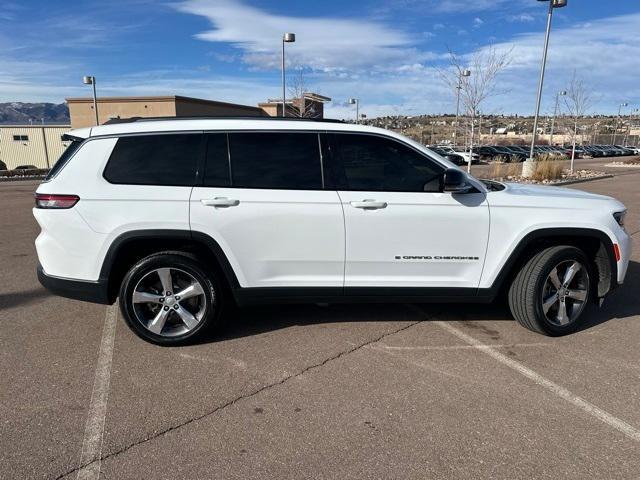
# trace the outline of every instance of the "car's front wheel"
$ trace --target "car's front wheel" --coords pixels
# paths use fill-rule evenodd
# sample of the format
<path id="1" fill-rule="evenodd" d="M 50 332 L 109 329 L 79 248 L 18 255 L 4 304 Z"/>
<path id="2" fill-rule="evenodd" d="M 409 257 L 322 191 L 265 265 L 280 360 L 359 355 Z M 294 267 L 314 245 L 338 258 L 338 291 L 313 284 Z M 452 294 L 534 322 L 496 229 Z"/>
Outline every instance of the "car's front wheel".
<path id="1" fill-rule="evenodd" d="M 126 275 L 122 283 L 119 295 L 120 307 L 126 323 L 138 336 L 152 343 L 169 346 L 192 342 L 211 327 L 221 325 L 223 298 L 222 289 L 219 281 L 213 273 L 202 268 L 193 256 L 181 252 L 161 252 L 142 259 L 133 266 Z"/>
<path id="2" fill-rule="evenodd" d="M 583 320 L 584 312 L 590 297 L 591 287 L 591 269 L 587 258 L 581 250 L 570 246 L 554 246 L 543 250 L 531 258 L 517 274 L 509 289 L 508 301 L 513 316 L 522 326 L 539 333 L 555 336 L 568 334 L 576 330 Z"/>

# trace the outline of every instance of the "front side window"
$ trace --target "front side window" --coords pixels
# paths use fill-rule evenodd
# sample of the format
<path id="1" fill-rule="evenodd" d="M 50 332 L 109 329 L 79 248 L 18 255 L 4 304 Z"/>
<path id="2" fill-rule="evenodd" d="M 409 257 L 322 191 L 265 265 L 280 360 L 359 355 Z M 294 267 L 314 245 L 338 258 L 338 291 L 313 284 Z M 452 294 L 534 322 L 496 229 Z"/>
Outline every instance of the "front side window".
<path id="1" fill-rule="evenodd" d="M 203 134 L 167 134 L 132 136 L 123 137 L 119 138 L 110 157 L 104 172 L 104 176 L 109 182 L 119 184 L 190 186 L 195 185 L 198 165 L 203 149 Z"/>
<path id="2" fill-rule="evenodd" d="M 339 188 L 343 190 L 362 191 L 432 192 L 441 191 L 441 179 L 444 168 L 413 149 L 394 140 L 380 136 L 355 134 L 332 134 L 332 153 L 334 174 Z"/>
<path id="3" fill-rule="evenodd" d="M 238 132 L 228 134 L 229 161 L 231 166 L 230 179 L 232 187 L 304 190 L 317 190 L 323 188 L 322 175 L 322 167 L 318 137 L 318 133 L 260 132 Z M 220 157 L 223 164 L 225 159 L 223 152 Z"/>

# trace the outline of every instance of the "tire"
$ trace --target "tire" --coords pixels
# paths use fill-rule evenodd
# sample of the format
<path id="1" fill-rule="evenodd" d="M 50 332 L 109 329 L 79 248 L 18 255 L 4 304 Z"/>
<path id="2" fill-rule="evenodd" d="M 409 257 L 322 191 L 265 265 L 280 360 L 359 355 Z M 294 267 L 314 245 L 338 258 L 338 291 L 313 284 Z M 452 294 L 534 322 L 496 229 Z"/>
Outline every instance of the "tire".
<path id="1" fill-rule="evenodd" d="M 549 336 L 560 336 L 574 332 L 584 320 L 584 312 L 591 295 L 593 273 L 587 258 L 581 250 L 570 246 L 553 246 L 545 249 L 536 254 L 523 266 L 514 279 L 509 289 L 508 298 L 509 307 L 516 321 L 529 330 Z M 568 285 L 565 281 L 570 278 Z"/>
<path id="2" fill-rule="evenodd" d="M 127 324 L 136 335 L 151 343 L 164 346 L 174 346 L 192 343 L 202 337 L 204 333 L 213 329 L 219 329 L 223 326 L 224 308 L 228 300 L 220 278 L 211 270 L 202 268 L 196 257 L 184 252 L 160 252 L 146 257 L 133 265 L 124 278 L 119 293 L 120 309 Z"/>

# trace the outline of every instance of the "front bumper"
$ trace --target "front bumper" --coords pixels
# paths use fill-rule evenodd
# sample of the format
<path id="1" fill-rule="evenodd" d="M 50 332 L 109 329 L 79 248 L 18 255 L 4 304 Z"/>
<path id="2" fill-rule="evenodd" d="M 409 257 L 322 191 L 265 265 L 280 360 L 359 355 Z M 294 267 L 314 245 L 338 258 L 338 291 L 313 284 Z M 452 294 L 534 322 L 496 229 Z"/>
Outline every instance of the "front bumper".
<path id="1" fill-rule="evenodd" d="M 43 286 L 53 294 L 68 298 L 94 303 L 105 304 L 112 304 L 109 300 L 107 282 L 101 280 L 94 282 L 69 279 L 47 275 L 41 265 L 38 265 L 37 270 L 38 279 Z"/>

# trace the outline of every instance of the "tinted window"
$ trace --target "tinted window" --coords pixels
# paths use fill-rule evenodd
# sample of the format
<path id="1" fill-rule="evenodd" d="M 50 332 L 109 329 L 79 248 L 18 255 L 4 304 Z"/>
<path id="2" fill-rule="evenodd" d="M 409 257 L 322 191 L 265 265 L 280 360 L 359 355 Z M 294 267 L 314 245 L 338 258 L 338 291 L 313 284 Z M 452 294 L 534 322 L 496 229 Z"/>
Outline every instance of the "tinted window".
<path id="1" fill-rule="evenodd" d="M 212 187 L 227 187 L 231 186 L 229 164 L 229 154 L 226 133 L 207 134 L 207 158 L 205 166 L 204 181 L 202 185 Z"/>
<path id="2" fill-rule="evenodd" d="M 190 186 L 195 185 L 197 167 L 201 150 L 203 136 L 199 134 L 168 134 L 164 135 L 153 135 L 122 137 L 118 139 L 105 170 L 104 175 L 109 182 L 123 184 Z"/>
<path id="3" fill-rule="evenodd" d="M 319 148 L 318 135 L 314 133 L 284 133 L 269 132 L 265 133 L 228 133 L 231 164 L 231 181 L 233 187 L 254 188 L 289 189 L 322 189 L 322 178 Z"/>
<path id="4" fill-rule="evenodd" d="M 45 178 L 45 181 L 49 180 L 57 175 L 62 169 L 73 155 L 78 149 L 82 143 L 81 141 L 77 140 L 71 142 L 66 148 L 63 152 L 60 157 L 53 166 Z"/>
<path id="5" fill-rule="evenodd" d="M 394 140 L 372 135 L 344 134 L 334 134 L 333 139 L 333 149 L 337 179 L 340 188 L 347 190 L 378 191 L 428 192 L 440 191 L 440 179 L 444 168 L 416 151 Z"/>

